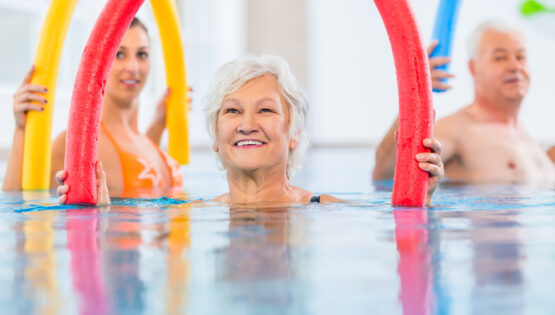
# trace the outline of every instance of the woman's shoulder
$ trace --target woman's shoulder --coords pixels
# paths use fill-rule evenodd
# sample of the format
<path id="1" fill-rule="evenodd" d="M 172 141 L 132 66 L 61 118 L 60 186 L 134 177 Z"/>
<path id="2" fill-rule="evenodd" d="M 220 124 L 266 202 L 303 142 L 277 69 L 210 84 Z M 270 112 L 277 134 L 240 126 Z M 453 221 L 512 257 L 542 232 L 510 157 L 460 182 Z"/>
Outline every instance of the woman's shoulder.
<path id="1" fill-rule="evenodd" d="M 342 202 L 342 200 L 328 194 L 324 194 L 318 195 L 313 193 L 313 192 L 300 188 L 296 187 L 298 188 L 300 193 L 303 197 L 300 198 L 300 200 L 303 200 L 316 203 L 325 203 Z"/>
<path id="2" fill-rule="evenodd" d="M 218 196 L 212 200 L 212 201 L 220 203 L 230 203 L 230 198 L 229 193 L 226 193 L 219 196 Z"/>

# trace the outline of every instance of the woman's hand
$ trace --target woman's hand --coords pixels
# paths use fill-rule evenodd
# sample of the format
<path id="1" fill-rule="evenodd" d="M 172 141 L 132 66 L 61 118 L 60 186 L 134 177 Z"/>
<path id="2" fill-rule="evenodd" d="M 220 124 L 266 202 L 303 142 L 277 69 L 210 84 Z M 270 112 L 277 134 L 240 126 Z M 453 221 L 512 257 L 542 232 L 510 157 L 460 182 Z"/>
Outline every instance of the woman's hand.
<path id="1" fill-rule="evenodd" d="M 428 184 L 427 199 L 429 204 L 433 193 L 437 185 L 444 175 L 444 167 L 441 158 L 442 145 L 437 139 L 433 138 L 427 138 L 423 140 L 423 146 L 431 150 L 431 152 L 421 153 L 416 154 L 415 158 L 418 162 L 418 167 L 429 174 Z"/>
<path id="2" fill-rule="evenodd" d="M 42 95 L 48 93 L 48 89 L 42 85 L 30 84 L 31 79 L 35 70 L 35 66 L 32 66 L 30 70 L 27 74 L 21 86 L 17 90 L 13 96 L 13 111 L 15 119 L 15 124 L 17 129 L 25 130 L 26 115 L 28 111 L 44 111 L 44 107 L 47 103 L 47 99 Z"/>
<path id="3" fill-rule="evenodd" d="M 96 174 L 97 190 L 97 205 L 110 205 L 110 199 L 106 183 L 106 176 L 103 170 L 101 161 L 97 161 L 95 169 Z M 67 193 L 69 190 L 69 186 L 64 183 L 67 176 L 67 171 L 63 170 L 56 173 L 56 179 L 58 183 L 57 193 L 58 195 L 58 202 L 61 204 L 65 204 L 67 200 Z"/>
<path id="4" fill-rule="evenodd" d="M 165 128 L 166 124 L 167 112 L 167 101 L 171 93 L 171 89 L 167 88 L 165 92 L 162 96 L 157 103 L 152 125 L 157 125 L 163 128 Z M 192 88 L 188 88 L 189 93 L 193 92 Z M 191 103 L 192 99 L 190 99 Z"/>
<path id="5" fill-rule="evenodd" d="M 431 74 L 432 84 L 432 88 L 436 90 L 443 90 L 443 91 L 451 89 L 453 87 L 441 81 L 444 79 L 451 78 L 455 77 L 451 73 L 445 72 L 447 71 L 438 70 L 435 68 L 447 64 L 452 60 L 447 57 L 437 57 L 431 58 L 429 56 L 429 64 Z M 431 54 L 438 44 L 437 40 L 434 40 L 430 45 L 427 50 L 428 56 Z"/>

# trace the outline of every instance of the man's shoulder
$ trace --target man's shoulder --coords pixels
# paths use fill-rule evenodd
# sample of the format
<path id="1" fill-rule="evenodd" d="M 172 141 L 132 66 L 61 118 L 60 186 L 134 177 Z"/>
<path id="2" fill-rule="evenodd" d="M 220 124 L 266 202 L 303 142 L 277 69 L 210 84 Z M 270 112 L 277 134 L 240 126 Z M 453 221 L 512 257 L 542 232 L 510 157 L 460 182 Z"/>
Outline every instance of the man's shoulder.
<path id="1" fill-rule="evenodd" d="M 465 106 L 465 108 L 461 109 L 456 112 L 442 118 L 437 121 L 434 126 L 434 133 L 445 133 L 449 134 L 453 132 L 459 132 L 466 128 L 472 121 L 472 120 L 467 111 Z"/>

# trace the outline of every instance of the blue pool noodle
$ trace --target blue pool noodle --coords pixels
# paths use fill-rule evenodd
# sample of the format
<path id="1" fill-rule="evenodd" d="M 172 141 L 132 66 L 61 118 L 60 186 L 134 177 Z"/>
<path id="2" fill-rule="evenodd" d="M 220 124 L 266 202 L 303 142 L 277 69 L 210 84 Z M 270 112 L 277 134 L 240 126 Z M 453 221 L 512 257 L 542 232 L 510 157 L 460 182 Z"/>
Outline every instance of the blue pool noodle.
<path id="1" fill-rule="evenodd" d="M 441 0 L 437 11 L 433 35 L 433 39 L 437 40 L 438 44 L 429 56 L 431 57 L 450 57 L 451 55 L 453 37 L 456 27 L 461 0 Z M 437 70 L 449 71 L 449 62 L 448 64 L 436 67 Z M 433 89 L 434 92 L 444 92 L 444 90 Z M 447 81 L 447 79 L 443 79 L 442 81 Z"/>

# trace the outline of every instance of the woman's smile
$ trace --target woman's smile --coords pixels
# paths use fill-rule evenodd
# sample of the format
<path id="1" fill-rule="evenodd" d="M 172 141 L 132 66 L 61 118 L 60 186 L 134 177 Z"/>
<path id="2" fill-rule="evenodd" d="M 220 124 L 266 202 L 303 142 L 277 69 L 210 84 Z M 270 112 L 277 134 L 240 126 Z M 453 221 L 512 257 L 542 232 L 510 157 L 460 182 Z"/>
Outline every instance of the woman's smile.
<path id="1" fill-rule="evenodd" d="M 259 148 L 267 144 L 266 143 L 266 142 L 254 139 L 242 139 L 236 142 L 235 142 L 234 146 L 240 149 L 248 149 Z"/>

